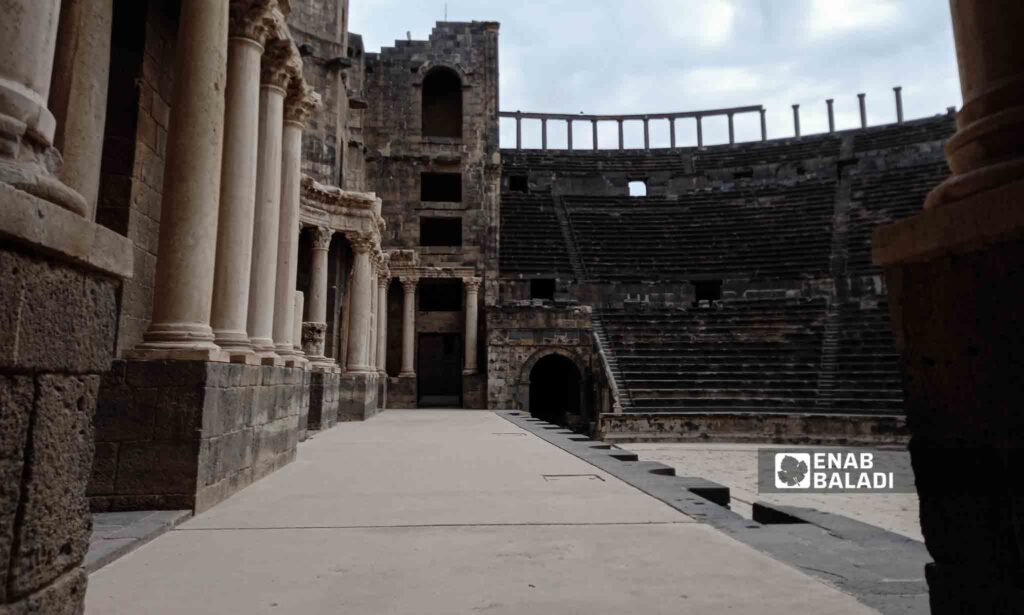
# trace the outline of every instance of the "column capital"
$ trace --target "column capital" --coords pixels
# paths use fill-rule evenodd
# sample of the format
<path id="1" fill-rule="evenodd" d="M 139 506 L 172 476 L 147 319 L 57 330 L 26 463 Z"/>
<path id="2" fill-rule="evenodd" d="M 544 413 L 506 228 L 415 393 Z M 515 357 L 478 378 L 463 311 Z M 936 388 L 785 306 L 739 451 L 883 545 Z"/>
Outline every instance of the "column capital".
<path id="1" fill-rule="evenodd" d="M 300 77 L 292 79 L 285 102 L 285 121 L 305 126 L 310 116 L 322 106 L 322 97 Z"/>
<path id="2" fill-rule="evenodd" d="M 229 37 L 247 39 L 263 46 L 273 31 L 275 26 L 273 12 L 277 5 L 277 0 L 231 0 L 229 6 Z"/>
<path id="3" fill-rule="evenodd" d="M 478 277 L 470 277 L 468 278 L 463 278 L 463 281 L 466 291 L 472 293 L 478 292 L 482 282 L 482 278 Z"/>
<path id="4" fill-rule="evenodd" d="M 297 49 L 292 41 L 283 39 L 272 39 L 266 43 L 262 59 L 261 72 L 261 85 L 275 87 L 285 91 L 296 72 L 301 72 L 301 59 Z"/>
<path id="5" fill-rule="evenodd" d="M 354 252 L 358 254 L 371 254 L 376 247 L 376 242 L 373 241 L 373 236 L 367 233 L 351 232 L 350 233 L 346 233 L 346 235 Z"/>
<path id="6" fill-rule="evenodd" d="M 416 291 L 418 285 L 419 279 L 418 277 L 401 277 L 400 281 L 405 292 L 412 292 Z"/>
<path id="7" fill-rule="evenodd" d="M 332 240 L 334 233 L 332 229 L 318 226 L 313 228 L 311 234 L 314 250 L 329 250 L 331 240 Z"/>

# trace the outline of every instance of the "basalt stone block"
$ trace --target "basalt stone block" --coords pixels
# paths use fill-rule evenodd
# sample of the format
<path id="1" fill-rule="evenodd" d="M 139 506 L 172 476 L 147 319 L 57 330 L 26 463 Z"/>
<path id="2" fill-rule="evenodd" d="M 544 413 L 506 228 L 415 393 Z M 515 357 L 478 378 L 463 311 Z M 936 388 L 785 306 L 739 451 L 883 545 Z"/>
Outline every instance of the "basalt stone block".
<path id="1" fill-rule="evenodd" d="M 113 493 L 128 495 L 179 495 L 193 493 L 196 485 L 196 462 L 199 444 L 198 440 L 191 442 L 158 442 L 154 441 L 126 443 L 121 444 L 118 459 L 117 482 Z M 96 485 L 90 485 L 90 495 L 108 495 L 98 489 Z"/>
<path id="2" fill-rule="evenodd" d="M 114 345 L 117 282 L 112 279 L 92 274 L 55 262 L 40 259 L 9 250 L 0 250 L 0 368 L 28 369 L 54 372 L 99 373 L 109 369 Z"/>
<path id="3" fill-rule="evenodd" d="M 0 579 L 6 580 L 14 536 L 15 520 L 20 496 L 23 471 L 24 453 L 33 403 L 34 385 L 32 378 L 25 376 L 0 376 L 0 529 L 0 565 L 3 572 Z M 0 602 L 4 599 L 6 591 L 6 581 L 0 585 Z"/>
<path id="4" fill-rule="evenodd" d="M 21 521 L 16 529 L 8 587 L 13 597 L 20 597 L 42 588 L 65 571 L 75 567 L 83 560 L 87 547 L 92 524 L 84 488 L 88 483 L 94 448 L 92 422 L 92 413 L 100 380 L 99 376 L 39 375 L 35 414 L 26 461 L 29 465 L 28 479 L 23 486 Z"/>
<path id="5" fill-rule="evenodd" d="M 87 574 L 82 568 L 74 568 L 62 576 L 49 586 L 12 604 L 0 606 L 0 612 L 4 615 L 80 615 L 84 613 L 84 599 L 87 583 Z"/>
<path id="6" fill-rule="evenodd" d="M 311 381 L 309 389 L 309 405 L 308 428 L 314 430 L 324 430 L 333 427 L 338 420 L 340 374 L 335 374 L 315 372 L 311 374 Z"/>

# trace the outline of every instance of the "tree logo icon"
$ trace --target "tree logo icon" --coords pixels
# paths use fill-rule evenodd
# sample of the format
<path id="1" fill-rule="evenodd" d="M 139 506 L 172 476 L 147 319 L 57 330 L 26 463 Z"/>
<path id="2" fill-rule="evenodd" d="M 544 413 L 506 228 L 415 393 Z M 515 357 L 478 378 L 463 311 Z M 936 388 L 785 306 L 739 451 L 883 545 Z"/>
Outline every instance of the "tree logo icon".
<path id="1" fill-rule="evenodd" d="M 806 489 L 810 487 L 810 468 L 811 456 L 807 453 L 776 453 L 775 458 L 775 487 L 779 489 Z"/>

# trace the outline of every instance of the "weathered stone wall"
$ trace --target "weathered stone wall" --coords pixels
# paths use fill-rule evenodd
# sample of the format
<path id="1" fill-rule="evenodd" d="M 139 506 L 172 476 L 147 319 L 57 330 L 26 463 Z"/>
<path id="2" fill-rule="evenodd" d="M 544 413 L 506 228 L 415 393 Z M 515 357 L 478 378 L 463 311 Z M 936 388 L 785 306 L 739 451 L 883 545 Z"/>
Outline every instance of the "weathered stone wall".
<path id="1" fill-rule="evenodd" d="M 329 429 L 337 424 L 340 400 L 340 374 L 335 373 L 313 372 L 310 377 L 308 427 L 308 431 L 317 431 Z"/>
<path id="2" fill-rule="evenodd" d="M 5 239 L 0 250 L 0 528 L 0 613 L 78 613 L 87 581 L 79 566 L 88 548 L 91 524 L 85 490 L 94 450 L 92 420 L 101 373 L 110 368 L 116 328 L 116 298 L 119 282 L 112 277 L 15 247 Z M 21 207 L 9 199 L 16 193 L 6 190 L 0 196 L 0 209 Z"/>
<path id="3" fill-rule="evenodd" d="M 397 41 L 395 45 L 366 56 L 366 94 L 369 105 L 364 131 L 367 149 L 367 187 L 383 199 L 383 214 L 388 224 L 385 247 L 418 249 L 422 265 L 444 267 L 473 267 L 491 283 L 484 292 L 486 304 L 494 304 L 496 275 L 499 167 L 497 109 L 497 23 L 438 22 L 428 41 Z M 457 72 L 462 82 L 463 111 L 462 138 L 422 137 L 422 83 L 430 69 L 444 66 Z M 420 247 L 419 226 L 420 217 L 462 218 L 463 238 L 461 247 Z M 421 174 L 427 172 L 462 173 L 462 202 L 420 202 Z"/>
<path id="4" fill-rule="evenodd" d="M 309 406 L 310 373 L 292 368 L 196 362 L 117 361 L 109 374 L 104 377 L 96 417 L 96 457 L 88 493 L 94 510 L 181 509 L 205 510 L 244 487 L 293 460 L 301 433 L 300 425 Z"/>
<path id="5" fill-rule="evenodd" d="M 487 338 L 489 350 L 487 360 L 487 408 L 528 410 L 530 374 L 531 366 L 542 356 L 553 353 L 562 355 L 571 360 L 580 369 L 581 385 L 587 392 L 593 388 L 595 372 L 601 369 L 592 342 L 593 328 L 590 308 L 577 306 L 560 307 L 549 303 L 543 306 L 529 305 L 519 306 L 509 305 L 492 308 L 487 315 Z M 594 406 L 592 402 L 582 409 L 582 415 L 573 422 L 586 425 L 591 418 L 586 414 Z"/>
<path id="6" fill-rule="evenodd" d="M 111 93 L 108 105 L 107 133 L 104 145 L 101 186 L 97 214 L 98 222 L 129 238 L 134 244 L 134 274 L 121 289 L 117 335 L 117 352 L 119 356 L 142 341 L 142 337 L 149 324 L 153 307 L 153 283 L 156 266 L 162 197 L 165 152 L 169 119 L 177 29 L 177 12 L 171 4 L 157 0 L 138 3 L 119 3 L 115 12 L 113 59 L 111 69 Z"/>

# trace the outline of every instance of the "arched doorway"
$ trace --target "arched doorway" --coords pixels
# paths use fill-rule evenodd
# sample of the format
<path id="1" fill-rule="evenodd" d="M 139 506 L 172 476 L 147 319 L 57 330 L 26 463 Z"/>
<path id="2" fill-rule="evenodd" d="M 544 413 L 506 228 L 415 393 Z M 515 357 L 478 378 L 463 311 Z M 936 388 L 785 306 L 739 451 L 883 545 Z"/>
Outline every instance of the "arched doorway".
<path id="1" fill-rule="evenodd" d="M 454 70 L 442 66 L 431 70 L 423 80 L 422 93 L 422 136 L 429 137 L 461 138 L 463 126 L 463 99 L 462 82 L 459 76 Z"/>
<path id="2" fill-rule="evenodd" d="M 539 359 L 530 372 L 529 389 L 529 408 L 532 416 L 551 423 L 566 425 L 568 415 L 578 416 L 580 412 L 581 382 L 581 374 L 573 361 L 559 354 L 551 354 Z"/>

